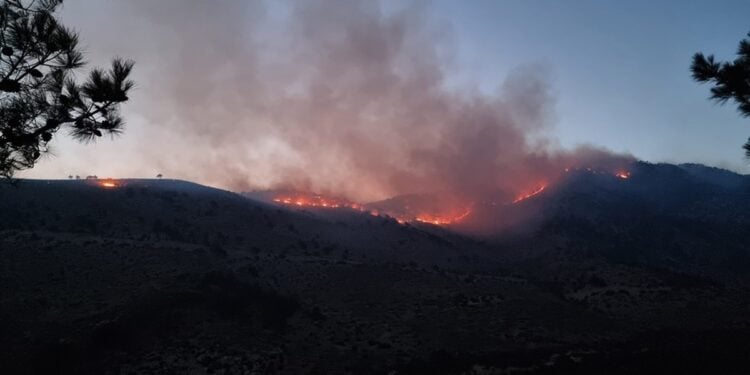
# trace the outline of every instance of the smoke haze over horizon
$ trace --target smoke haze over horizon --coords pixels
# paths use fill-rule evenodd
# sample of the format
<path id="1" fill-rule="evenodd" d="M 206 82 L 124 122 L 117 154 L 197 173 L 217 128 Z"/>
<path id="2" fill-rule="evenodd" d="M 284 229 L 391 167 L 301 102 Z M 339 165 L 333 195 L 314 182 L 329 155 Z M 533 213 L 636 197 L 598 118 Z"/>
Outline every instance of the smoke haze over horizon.
<path id="1" fill-rule="evenodd" d="M 309 1 L 297 3 L 170 1 L 107 3 L 106 13 L 119 15 L 98 35 L 91 23 L 80 26 L 84 44 L 91 45 L 93 65 L 101 65 L 112 51 L 135 60 L 137 89 L 123 109 L 127 120 L 137 126 L 125 132 L 133 140 L 122 146 L 103 140 L 80 158 L 104 152 L 101 159 L 89 159 L 91 172 L 78 172 L 85 161 L 75 159 L 60 133 L 53 146 L 60 144 L 55 162 L 61 173 L 110 173 L 130 176 L 157 173 L 237 190 L 288 188 L 331 194 L 361 201 L 375 200 L 401 194 L 447 192 L 473 198 L 499 190 L 517 193 L 572 165 L 616 166 L 634 159 L 628 154 L 612 153 L 600 147 L 567 148 L 560 145 L 554 130 L 558 117 L 556 106 L 558 98 L 548 63 L 530 63 L 514 66 L 492 92 L 453 81 L 458 50 L 452 29 L 435 17 L 429 4 L 418 2 L 396 7 L 369 1 Z M 118 147 L 115 161 L 105 150 Z M 38 166 L 43 174 L 47 160 Z"/>

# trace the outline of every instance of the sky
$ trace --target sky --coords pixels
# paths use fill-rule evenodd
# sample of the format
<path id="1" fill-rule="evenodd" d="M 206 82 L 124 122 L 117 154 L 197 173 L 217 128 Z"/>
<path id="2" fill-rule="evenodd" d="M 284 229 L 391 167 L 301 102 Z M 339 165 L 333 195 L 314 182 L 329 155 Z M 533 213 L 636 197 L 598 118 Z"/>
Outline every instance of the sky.
<path id="1" fill-rule="evenodd" d="M 438 2 L 440 11 L 453 25 L 469 79 L 479 82 L 498 82 L 507 72 L 508 68 L 531 61 L 545 63 L 552 68 L 558 101 L 556 133 L 563 144 L 569 146 L 585 142 L 602 145 L 616 151 L 627 151 L 642 159 L 655 162 L 697 162 L 724 167 L 745 173 L 749 172 L 747 161 L 743 160 L 740 146 L 750 135 L 750 120 L 739 117 L 733 106 L 720 107 L 706 100 L 709 88 L 691 81 L 689 67 L 692 55 L 700 51 L 725 59 L 732 59 L 738 43 L 750 30 L 746 15 L 750 13 L 750 1 L 579 1 L 571 2 L 549 1 L 471 1 L 472 6 L 463 6 L 464 2 L 447 1 Z"/>
<path id="2" fill-rule="evenodd" d="M 92 66 L 103 66 L 114 55 L 134 58 L 137 87 L 122 110 L 128 125 L 124 134 L 114 139 L 104 138 L 93 144 L 79 144 L 58 133 L 51 151 L 32 169 L 18 176 L 37 178 L 66 178 L 69 174 L 105 177 L 154 177 L 157 173 L 235 190 L 273 187 L 288 181 L 320 190 L 361 191 L 369 199 L 434 183 L 436 176 L 465 181 L 462 171 L 488 155 L 446 138 L 461 136 L 451 121 L 441 119 L 442 113 L 458 122 L 486 116 L 507 139 L 485 146 L 509 149 L 515 136 L 527 146 L 523 152 L 507 151 L 504 160 L 524 162 L 527 180 L 529 168 L 552 168 L 552 163 L 536 160 L 542 147 L 569 162 L 584 144 L 651 162 L 698 162 L 749 174 L 750 170 L 741 146 L 750 135 L 750 120 L 741 118 L 732 105 L 720 106 L 707 100 L 709 88 L 691 81 L 689 67 L 693 53 L 700 51 L 730 60 L 740 40 L 749 30 L 750 1 L 544 1 L 540 0 L 402 1 L 365 2 L 353 7 L 350 2 L 175 1 L 144 1 L 85 0 L 66 2 L 59 16 L 65 24 L 78 30 Z M 430 121 L 435 121 L 435 149 L 456 150 L 460 162 L 424 154 L 426 150 L 400 144 L 430 139 Z M 397 155 L 431 172 L 411 178 L 396 166 L 398 159 L 382 155 Z M 350 35 L 367 48 L 341 44 L 340 34 Z M 341 187 L 356 170 L 372 177 L 356 179 L 356 185 Z M 341 95 L 340 103 L 321 100 L 330 90 Z M 486 167 L 509 173 L 516 171 L 494 162 Z M 348 78 L 348 74 L 373 75 L 369 80 Z M 363 133 L 348 130 L 345 126 L 364 128 Z M 387 183 L 377 183 L 377 177 L 387 175 Z M 417 101 L 421 89 L 429 94 Z M 520 133 L 502 133 L 520 127 Z M 441 188 L 456 187 L 447 182 Z"/>

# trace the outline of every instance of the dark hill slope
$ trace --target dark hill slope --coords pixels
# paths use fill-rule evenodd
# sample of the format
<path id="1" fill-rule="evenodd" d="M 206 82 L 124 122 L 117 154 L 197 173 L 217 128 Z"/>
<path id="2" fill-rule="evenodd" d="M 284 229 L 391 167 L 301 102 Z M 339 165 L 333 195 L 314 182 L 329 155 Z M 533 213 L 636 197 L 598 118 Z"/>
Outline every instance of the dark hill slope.
<path id="1" fill-rule="evenodd" d="M 351 212 L 291 211 L 248 199 L 232 193 L 179 181 L 124 180 L 118 188 L 104 188 L 91 181 L 21 181 L 17 185 L 0 184 L 0 347 L 0 366 L 4 373 L 118 373 L 211 372 L 306 373 L 314 370 L 325 373 L 381 373 L 412 359 L 429 358 L 430 353 L 441 350 L 488 350 L 517 348 L 505 331 L 512 329 L 542 338 L 558 319 L 570 320 L 587 313 L 523 279 L 506 274 L 480 243 L 454 234 L 398 224 L 394 220 Z M 525 320 L 491 320 L 499 311 L 540 311 L 548 309 L 556 312 L 528 328 Z M 606 327 L 605 318 L 593 316 L 584 325 Z M 580 334 L 566 330 L 571 339 Z M 505 306 L 506 299 L 520 301 Z"/>
<path id="2" fill-rule="evenodd" d="M 22 180 L 15 186 L 0 184 L 0 229 L 39 230 L 68 233 L 93 234 L 114 238 L 150 241 L 170 241 L 200 245 L 220 251 L 269 251 L 279 254 L 346 253 L 353 257 L 365 256 L 384 261 L 410 261 L 440 264 L 475 251 L 469 251 L 478 244 L 466 238 L 448 233 L 439 236 L 416 227 L 401 225 L 391 219 L 352 212 L 338 212 L 324 215 L 313 211 L 292 210 L 248 199 L 240 195 L 183 181 L 165 180 L 118 180 L 119 188 L 106 189 L 91 181 L 64 181 Z"/>
<path id="3" fill-rule="evenodd" d="M 579 172 L 568 176 L 556 187 L 528 204 L 535 213 L 538 225 L 533 236 L 564 244 L 570 255 L 583 254 L 601 256 L 611 261 L 673 270 L 717 279 L 746 278 L 750 265 L 750 247 L 747 242 L 750 231 L 750 178 L 726 171 L 697 174 L 698 166 L 691 166 L 688 171 L 679 166 L 638 163 L 631 169 L 631 178 L 624 180 L 606 175 Z M 536 247 L 536 254 L 544 252 L 545 247 Z"/>
<path id="4" fill-rule="evenodd" d="M 524 231 L 502 234 L 494 239 L 505 258 L 505 267 L 521 273 L 538 283 L 558 292 L 567 299 L 638 324 L 665 325 L 679 331 L 692 327 L 705 327 L 719 321 L 736 321 L 750 311 L 749 286 L 750 248 L 747 244 L 750 231 L 750 187 L 747 176 L 711 170 L 706 174 L 695 165 L 689 171 L 680 166 L 639 163 L 632 166 L 630 179 L 581 171 L 570 173 L 554 187 L 515 208 L 528 210 L 530 218 Z M 719 175 L 719 182 L 712 178 Z"/>
<path id="5" fill-rule="evenodd" d="M 20 181 L 17 186 L 0 185 L 0 348 L 0 367 L 4 373 L 389 373 L 420 373 L 518 370 L 531 372 L 628 373 L 646 368 L 668 372 L 707 369 L 724 373 L 743 360 L 748 349 L 748 289 L 740 273 L 743 262 L 725 260 L 740 250 L 739 239 L 745 219 L 747 193 L 742 187 L 709 183 L 680 167 L 638 164 L 629 180 L 583 173 L 570 174 L 556 187 L 511 208 L 528 213 L 528 230 L 477 240 L 429 226 L 401 225 L 391 219 L 342 210 L 289 210 L 223 191 L 181 181 L 123 180 L 117 189 L 105 189 L 90 181 Z M 713 229 L 720 222 L 730 229 Z"/>

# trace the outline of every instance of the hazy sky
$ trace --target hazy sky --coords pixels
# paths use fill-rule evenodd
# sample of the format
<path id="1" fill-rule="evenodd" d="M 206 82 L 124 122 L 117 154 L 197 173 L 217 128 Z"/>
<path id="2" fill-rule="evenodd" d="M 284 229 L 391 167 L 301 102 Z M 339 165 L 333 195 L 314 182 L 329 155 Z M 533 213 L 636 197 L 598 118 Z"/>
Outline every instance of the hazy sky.
<path id="1" fill-rule="evenodd" d="M 699 162 L 731 168 L 746 173 L 750 171 L 739 147 L 750 135 L 750 119 L 740 119 L 732 106 L 720 107 L 706 101 L 709 88 L 690 81 L 689 66 L 692 54 L 699 51 L 715 54 L 719 58 L 734 58 L 738 41 L 750 31 L 750 2 L 746 1 L 532 1 L 480 1 L 460 2 L 447 0 L 439 2 L 438 12 L 453 25 L 462 59 L 466 62 L 465 76 L 472 80 L 490 84 L 501 79 L 510 67 L 530 61 L 542 62 L 550 66 L 554 75 L 553 86 L 557 94 L 557 136 L 566 146 L 588 141 L 618 151 L 628 151 L 647 161 Z"/>
<path id="2" fill-rule="evenodd" d="M 429 48 L 414 46 L 415 53 L 396 53 L 395 64 L 411 69 L 414 59 L 440 59 L 440 63 L 423 65 L 440 70 L 432 79 L 444 90 L 503 98 L 503 106 L 514 101 L 499 93 L 513 72 L 532 68 L 545 78 L 545 95 L 544 126 L 534 126 L 529 136 L 566 150 L 589 143 L 652 162 L 698 162 L 750 173 L 741 146 L 750 134 L 750 120 L 740 118 L 732 105 L 721 107 L 707 101 L 708 87 L 691 82 L 689 66 L 693 52 L 713 53 L 722 59 L 732 58 L 738 42 L 750 29 L 750 2 L 744 1 L 463 1 L 416 2 L 386 1 L 378 11 L 385 14 L 412 7 L 407 15 L 429 26 L 405 32 L 404 43 L 429 41 Z M 231 188 L 250 186 L 266 187 L 274 182 L 276 161 L 288 172 L 296 164 L 299 175 L 310 171 L 298 161 L 308 156 L 295 149 L 294 137 L 305 137 L 284 126 L 309 114 L 301 110 L 289 114 L 260 115 L 270 103 L 275 82 L 292 97 L 297 89 L 288 72 L 309 78 L 320 70 L 322 60 L 307 63 L 304 53 L 292 54 L 283 48 L 311 49 L 288 37 L 326 26 L 326 31 L 336 35 L 336 22 L 346 22 L 346 12 L 337 12 L 338 4 L 305 8 L 301 21 L 315 19 L 308 25 L 288 21 L 291 3 L 235 1 L 125 1 L 82 0 L 66 2 L 60 17 L 66 24 L 79 30 L 93 65 L 105 65 L 109 56 L 119 55 L 136 59 L 135 79 L 139 85 L 123 111 L 129 126 L 121 137 L 83 146 L 57 136 L 53 152 L 22 177 L 61 178 L 70 174 L 122 177 L 152 177 L 158 173 Z M 377 28 L 382 34 L 410 29 L 411 18 L 404 22 Z M 314 38 L 319 53 L 325 56 L 326 42 L 337 38 Z M 270 55 L 283 62 L 277 70 L 265 65 Z M 191 123 L 189 132 L 181 131 L 179 123 Z M 254 129 L 239 131 L 227 122 Z M 320 149 L 332 147 L 319 138 Z M 246 72 L 265 72 L 262 79 Z M 221 175 L 216 172 L 218 164 L 227 169 Z M 194 89 L 202 85 L 213 87 L 203 91 Z M 322 72 L 329 80 L 336 72 Z"/>

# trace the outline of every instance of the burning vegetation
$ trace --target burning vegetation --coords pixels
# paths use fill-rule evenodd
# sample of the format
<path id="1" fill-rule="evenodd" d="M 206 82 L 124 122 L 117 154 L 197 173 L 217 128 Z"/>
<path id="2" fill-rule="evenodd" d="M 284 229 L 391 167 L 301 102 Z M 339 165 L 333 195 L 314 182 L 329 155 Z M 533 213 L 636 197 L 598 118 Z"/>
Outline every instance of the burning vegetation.
<path id="1" fill-rule="evenodd" d="M 121 186 L 121 182 L 117 180 L 109 178 L 104 179 L 100 179 L 95 176 L 89 176 L 85 179 L 90 182 L 89 183 L 104 189 L 113 189 Z"/>
<path id="2" fill-rule="evenodd" d="M 403 224 L 409 222 L 418 222 L 427 223 L 435 225 L 446 225 L 458 223 L 470 214 L 471 210 L 467 208 L 459 212 L 438 213 L 432 212 L 426 212 L 415 214 L 406 213 L 409 209 L 408 203 L 402 210 L 392 210 L 376 208 L 372 205 L 356 203 L 342 198 L 328 197 L 318 194 L 311 194 L 296 192 L 292 194 L 284 193 L 272 198 L 273 202 L 283 205 L 304 208 L 333 209 L 349 209 L 369 214 L 375 216 L 387 216 L 392 218 Z"/>
<path id="3" fill-rule="evenodd" d="M 279 193 L 272 197 L 272 201 L 281 205 L 304 208 L 327 209 L 348 209 L 370 214 L 374 216 L 385 216 L 393 218 L 402 224 L 412 222 L 424 223 L 441 226 L 448 226 L 462 223 L 471 216 L 478 201 L 470 202 L 439 194 L 427 196 L 405 196 L 374 203 L 356 203 L 346 199 L 308 193 L 296 192 L 292 193 Z M 514 205 L 532 199 L 548 189 L 551 183 L 541 182 L 519 193 L 502 203 L 492 200 L 491 206 L 505 206 Z M 565 168 L 566 174 L 573 171 L 601 175 L 608 175 L 624 180 L 630 178 L 631 173 L 625 169 L 605 170 L 589 167 L 587 168 Z"/>
<path id="4" fill-rule="evenodd" d="M 293 195 L 284 195 L 276 197 L 272 199 L 274 202 L 286 205 L 291 205 L 303 207 L 337 208 L 348 208 L 361 211 L 365 211 L 365 209 L 362 205 L 343 199 L 327 197 L 317 194 L 311 194 L 297 193 Z"/>
<path id="5" fill-rule="evenodd" d="M 442 215 L 422 214 L 414 218 L 414 221 L 436 225 L 445 225 L 456 224 L 462 222 L 465 218 L 471 214 L 471 209 L 467 208 L 464 212 L 457 215 Z"/>
<path id="6" fill-rule="evenodd" d="M 532 197 L 544 191 L 547 185 L 546 184 L 541 184 L 538 188 L 530 192 L 520 194 L 514 199 L 512 203 L 517 203 Z"/>

